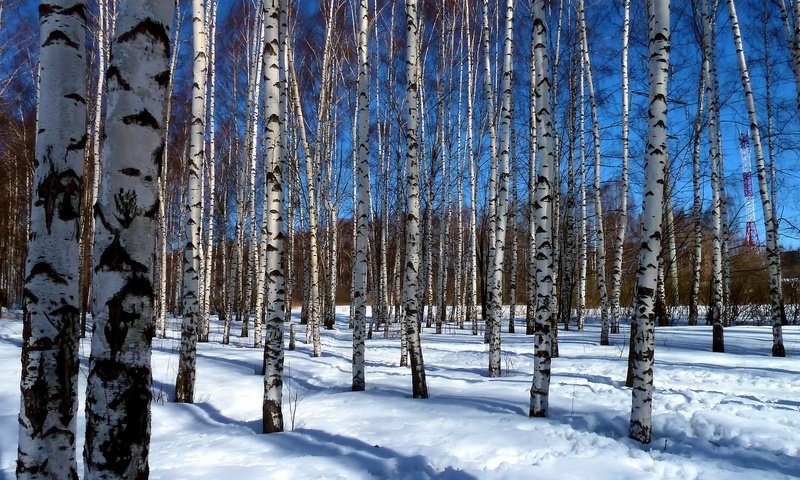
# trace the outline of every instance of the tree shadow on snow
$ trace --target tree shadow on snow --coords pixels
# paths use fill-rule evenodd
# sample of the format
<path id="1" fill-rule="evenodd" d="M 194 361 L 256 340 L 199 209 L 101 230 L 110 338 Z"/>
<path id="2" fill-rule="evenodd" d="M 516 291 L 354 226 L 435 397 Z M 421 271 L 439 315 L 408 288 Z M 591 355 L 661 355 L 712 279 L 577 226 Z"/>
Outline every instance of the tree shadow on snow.
<path id="1" fill-rule="evenodd" d="M 422 480 L 477 480 L 477 477 L 449 466 L 442 471 L 435 471 L 428 458 L 422 455 L 404 455 L 393 449 L 378 445 L 372 445 L 351 437 L 314 429 L 299 429 L 279 434 L 261 435 L 261 420 L 236 420 L 225 415 L 213 405 L 207 402 L 203 402 L 185 406 L 185 410 L 199 422 L 214 428 L 238 428 L 247 431 L 260 441 L 268 443 L 284 457 L 331 457 L 338 464 L 360 472 L 366 472 L 378 478 L 410 478 Z"/>
<path id="2" fill-rule="evenodd" d="M 371 445 L 354 438 L 313 429 L 298 429 L 282 437 L 277 447 L 300 456 L 312 455 L 334 457 L 338 463 L 342 463 L 380 478 L 411 478 L 423 480 L 477 480 L 477 477 L 449 466 L 439 473 L 429 465 L 429 460 L 423 455 L 406 456 L 390 448 L 378 445 Z"/>
<path id="3" fill-rule="evenodd" d="M 672 455 L 692 460 L 703 460 L 711 464 L 724 466 L 735 471 L 744 470 L 777 472 L 792 477 L 798 474 L 797 459 L 768 450 L 752 446 L 728 445 L 686 432 L 675 434 L 664 433 L 656 426 L 653 432 L 653 441 L 648 445 L 643 445 L 629 438 L 628 433 L 629 420 L 627 416 L 606 412 L 600 412 L 593 410 L 576 410 L 551 406 L 549 419 L 567 424 L 575 430 L 608 438 L 632 449 L 638 449 L 649 452 L 657 452 L 653 458 L 662 455 Z"/>

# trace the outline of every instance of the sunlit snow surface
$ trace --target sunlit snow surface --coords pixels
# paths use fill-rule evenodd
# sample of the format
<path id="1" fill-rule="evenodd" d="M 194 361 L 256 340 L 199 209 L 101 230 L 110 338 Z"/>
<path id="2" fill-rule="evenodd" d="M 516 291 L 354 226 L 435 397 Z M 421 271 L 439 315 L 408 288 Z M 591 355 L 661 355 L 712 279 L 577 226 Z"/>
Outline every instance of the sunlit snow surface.
<path id="1" fill-rule="evenodd" d="M 220 345 L 221 327 L 213 323 L 211 343 L 199 344 L 196 405 L 170 404 L 176 372 L 178 339 L 177 319 L 170 319 L 170 339 L 154 339 L 154 394 L 150 464 L 152 478 L 179 479 L 463 479 L 759 479 L 800 477 L 800 327 L 784 328 L 788 359 L 770 358 L 771 334 L 769 327 L 733 327 L 725 330 L 726 354 L 710 353 L 710 327 L 674 327 L 657 329 L 653 443 L 645 447 L 627 438 L 631 391 L 624 387 L 627 329 L 613 337 L 611 347 L 600 347 L 598 323 L 590 321 L 585 332 L 559 332 L 560 358 L 554 360 L 549 419 L 527 418 L 534 347 L 519 318 L 516 335 L 503 335 L 503 377 L 487 378 L 487 349 L 481 337 L 447 327 L 443 336 L 425 331 L 423 343 L 430 400 L 412 400 L 409 369 L 399 366 L 399 339 L 395 328 L 387 341 L 378 331 L 367 347 L 367 391 L 351 393 L 351 336 L 347 328 L 347 308 L 340 308 L 335 331 L 323 331 L 323 357 L 313 359 L 304 341 L 304 327 L 298 327 L 298 350 L 286 353 L 284 408 L 287 433 L 260 435 L 263 380 L 258 374 L 263 351 L 251 348 L 252 339 L 233 337 L 231 346 Z M 0 474 L 12 479 L 16 457 L 21 331 L 20 315 L 6 314 L 0 322 Z M 85 339 L 81 345 L 83 394 L 89 343 Z M 82 410 L 79 419 L 80 439 L 84 426 Z M 296 408 L 293 432 L 290 409 Z"/>

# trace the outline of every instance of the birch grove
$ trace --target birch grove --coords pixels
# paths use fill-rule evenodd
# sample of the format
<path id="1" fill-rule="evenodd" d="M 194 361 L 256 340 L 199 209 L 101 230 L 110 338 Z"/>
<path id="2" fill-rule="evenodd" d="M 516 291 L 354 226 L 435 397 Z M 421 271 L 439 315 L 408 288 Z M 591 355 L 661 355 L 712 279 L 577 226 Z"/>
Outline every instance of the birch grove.
<path id="1" fill-rule="evenodd" d="M 800 323 L 800 213 L 794 205 L 800 104 L 800 1 L 670 0 L 440 2 L 361 0 L 223 2 L 219 0 L 40 0 L 37 9 L 0 1 L 0 213 L 0 317 L 21 325 L 17 471 L 18 478 L 78 478 L 77 445 L 84 445 L 85 478 L 148 477 L 151 402 L 201 403 L 173 408 L 196 413 L 219 388 L 206 369 L 221 353 L 242 352 L 236 364 L 256 375 L 263 434 L 299 429 L 316 388 L 343 388 L 362 400 L 375 393 L 395 395 L 375 380 L 381 353 L 411 385 L 411 397 L 455 401 L 436 385 L 455 364 L 451 354 L 468 351 L 478 363 L 457 368 L 484 371 L 475 388 L 531 374 L 528 417 L 559 417 L 563 392 L 550 397 L 551 375 L 587 376 L 575 369 L 575 347 L 607 349 L 609 362 L 626 368 L 631 397 L 628 437 L 644 445 L 664 436 L 654 418 L 655 348 L 668 347 L 676 331 L 698 336 L 692 348 L 726 364 L 741 347 L 735 340 L 744 328 L 777 358 L 793 354 L 791 329 Z M 345 356 L 339 386 L 303 381 L 308 365 L 326 369 Z M 87 358 L 85 439 L 79 419 L 79 367 Z M 152 350 L 169 361 L 165 372 L 151 371 Z"/>

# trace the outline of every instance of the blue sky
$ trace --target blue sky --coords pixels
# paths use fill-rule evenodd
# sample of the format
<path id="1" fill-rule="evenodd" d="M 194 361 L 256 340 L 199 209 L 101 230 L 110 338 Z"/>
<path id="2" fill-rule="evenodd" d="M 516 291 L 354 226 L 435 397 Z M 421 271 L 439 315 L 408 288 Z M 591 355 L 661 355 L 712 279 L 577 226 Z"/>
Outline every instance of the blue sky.
<path id="1" fill-rule="evenodd" d="M 795 86 L 789 67 L 789 53 L 775 12 L 770 24 L 778 30 L 771 50 L 773 66 L 775 103 L 780 105 L 774 117 L 778 143 L 775 151 L 779 172 L 779 215 L 782 219 L 782 241 L 785 247 L 800 247 L 800 232 L 789 225 L 800 225 L 800 213 L 794 200 L 794 191 L 800 186 L 798 153 L 800 148 L 800 122 L 794 102 Z M 619 59 L 621 11 L 617 2 L 587 1 L 587 11 L 596 84 L 601 97 L 600 120 L 603 154 L 604 178 L 610 180 L 619 175 L 620 127 L 620 88 Z M 671 152 L 674 158 L 675 208 L 691 208 L 691 162 L 688 138 L 696 107 L 696 86 L 700 57 L 689 28 L 690 20 L 677 8 L 673 8 L 672 74 L 669 97 L 675 101 L 670 105 Z M 734 52 L 727 10 L 722 8 L 718 17 L 718 48 L 723 106 L 721 111 L 727 192 L 733 201 L 730 210 L 743 231 L 743 215 L 738 215 L 742 204 L 741 161 L 738 148 L 739 132 L 747 129 L 748 122 Z M 763 131 L 766 127 L 760 9 L 761 3 L 749 0 L 738 2 L 746 51 Z M 24 24 L 34 32 L 36 28 L 35 1 L 19 1 L 5 8 L 0 46 L 10 44 L 11 25 Z M 639 206 L 642 157 L 641 140 L 645 130 L 642 121 L 633 121 L 631 135 L 632 203 Z M 647 92 L 644 75 L 646 53 L 643 45 L 634 45 L 631 52 L 631 87 L 634 92 Z M 525 61 L 529 23 L 527 2 L 518 2 L 516 54 L 521 65 Z M 518 112 L 526 112 L 527 92 L 525 72 L 516 75 L 516 107 Z M 318 2 L 304 0 L 298 2 L 305 21 L 318 13 Z M 634 94 L 631 98 L 633 115 L 642 109 L 647 99 L 640 95 Z M 224 22 L 233 0 L 222 0 L 220 7 L 220 23 Z M 755 199 L 760 239 L 764 239 L 760 200 Z M 641 12 L 634 9 L 633 24 L 634 31 L 642 29 Z M 708 175 L 704 175 L 704 191 L 706 206 L 710 199 Z M 526 136 L 524 114 L 519 116 L 517 131 Z M 521 144 L 517 162 L 526 162 Z M 6 47 L 4 54 L 6 59 L 16 50 Z M 706 166 L 707 148 L 704 141 L 703 160 Z M 428 60 L 435 70 L 435 56 L 431 55 Z M 524 169 L 519 168 L 520 182 L 525 178 Z M 189 34 L 186 25 L 182 36 Z M 343 213 L 350 207 L 342 205 Z M 4 67 L 5 61 L 0 64 L 0 72 Z M 395 35 L 402 35 L 402 28 Z"/>

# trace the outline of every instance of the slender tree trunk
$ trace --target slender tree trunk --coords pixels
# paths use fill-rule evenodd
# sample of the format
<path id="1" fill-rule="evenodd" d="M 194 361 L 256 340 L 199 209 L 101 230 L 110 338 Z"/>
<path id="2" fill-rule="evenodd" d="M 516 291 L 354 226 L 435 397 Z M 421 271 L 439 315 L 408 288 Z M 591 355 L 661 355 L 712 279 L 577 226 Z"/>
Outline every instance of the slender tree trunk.
<path id="1" fill-rule="evenodd" d="M 291 77 L 290 77 L 295 113 L 298 120 L 296 129 L 299 133 L 305 157 L 306 186 L 307 190 L 307 206 L 309 222 L 309 251 L 308 255 L 309 275 L 308 287 L 309 291 L 307 332 L 311 332 L 310 340 L 313 345 L 313 357 L 321 357 L 320 326 L 321 322 L 319 282 L 320 280 L 318 238 L 318 222 L 315 165 L 304 125 L 304 119 L 296 74 L 293 67 L 294 61 L 290 51 L 289 60 Z"/>
<path id="2" fill-rule="evenodd" d="M 789 17 L 784 0 L 780 0 L 781 17 L 785 30 L 787 41 L 790 47 L 792 60 L 792 68 L 794 75 L 796 86 L 796 101 L 799 110 L 800 108 L 800 2 L 795 1 L 792 5 L 793 19 L 793 28 L 790 24 Z"/>
<path id="3" fill-rule="evenodd" d="M 29 245 L 25 269 L 21 390 L 17 467 L 17 478 L 77 478 L 76 447 L 79 358 L 78 353 L 80 309 L 79 290 L 79 225 L 86 128 L 85 3 L 80 0 L 51 0 L 40 4 L 40 50 L 38 80 L 37 128 L 33 190 L 31 195 Z"/>
<path id="4" fill-rule="evenodd" d="M 580 125 L 578 130 L 580 163 L 579 167 L 580 187 L 579 201 L 580 205 L 580 215 L 578 264 L 578 290 L 578 330 L 583 331 L 585 324 L 585 310 L 588 241 L 587 236 L 587 222 L 586 159 L 585 128 L 585 68 L 584 63 L 580 61 L 580 92 L 579 121 Z M 612 312 L 612 328 L 614 322 Z"/>
<path id="5" fill-rule="evenodd" d="M 286 34 L 285 0 L 264 0 L 265 35 L 264 82 L 265 89 L 264 110 L 266 122 L 264 128 L 267 201 L 264 207 L 264 215 L 267 220 L 265 234 L 267 246 L 263 260 L 266 266 L 266 314 L 265 318 L 266 336 L 264 359 L 263 433 L 283 432 L 282 397 L 284 356 L 283 329 L 286 307 L 284 265 L 284 238 L 283 227 L 285 210 L 283 173 L 285 169 L 285 155 L 283 137 L 283 120 L 285 116 L 285 102 L 281 102 L 282 75 L 280 49 L 282 35 Z"/>
<path id="6" fill-rule="evenodd" d="M 490 245 L 489 298 L 488 302 L 489 312 L 487 325 L 490 329 L 489 336 L 489 376 L 496 377 L 501 374 L 501 323 L 503 300 L 503 271 L 509 198 L 509 163 L 511 144 L 511 123 L 513 59 L 513 26 L 514 0 L 507 0 L 506 5 L 503 74 L 501 87 L 502 95 L 499 155 L 491 157 L 497 161 L 496 171 L 497 179 L 494 192 L 496 197 L 495 205 L 494 236 L 494 246 Z M 488 15 L 486 1 L 484 1 L 484 15 Z"/>
<path id="7" fill-rule="evenodd" d="M 592 125 L 592 133 L 594 149 L 594 187 L 595 227 L 597 258 L 597 281 L 600 298 L 601 328 L 600 345 L 609 345 L 608 334 L 609 330 L 608 313 L 608 297 L 606 279 L 606 257 L 604 235 L 601 187 L 601 152 L 599 123 L 591 65 L 586 28 L 584 4 L 583 0 L 578 0 L 577 12 L 580 29 L 582 55 L 584 64 L 589 97 Z"/>
<path id="8" fill-rule="evenodd" d="M 216 189 L 215 127 L 215 97 L 216 73 L 215 68 L 216 46 L 216 29 L 218 0 L 207 0 L 211 3 L 206 7 L 209 15 L 206 20 L 209 33 L 209 60 L 208 77 L 210 85 L 208 92 L 208 114 L 209 128 L 208 157 L 208 187 L 209 191 L 208 224 L 208 229 L 204 254 L 203 279 L 202 304 L 201 309 L 202 315 L 200 328 L 199 341 L 207 343 L 209 335 L 209 323 L 211 288 L 213 281 L 215 229 Z"/>
<path id="9" fill-rule="evenodd" d="M 628 220 L 627 214 L 628 206 L 629 174 L 629 87 L 628 58 L 630 35 L 630 0 L 623 0 L 624 17 L 623 22 L 622 73 L 622 162 L 619 223 L 617 227 L 614 248 L 614 262 L 612 270 L 611 317 L 611 333 L 619 333 L 620 303 L 622 276 L 622 267 L 625 238 Z"/>
<path id="10" fill-rule="evenodd" d="M 516 177 L 512 177 L 511 182 L 511 189 L 512 189 L 510 210 L 508 216 L 509 228 L 511 236 L 511 245 L 510 270 L 508 279 L 509 301 L 509 314 L 508 333 L 515 333 L 515 324 L 517 300 L 516 289 L 517 291 L 517 274 L 518 252 L 517 223 L 516 215 L 517 193 Z"/>
<path id="11" fill-rule="evenodd" d="M 493 268 L 492 262 L 496 255 L 494 251 L 496 247 L 497 219 L 497 197 L 498 191 L 497 187 L 498 163 L 497 130 L 495 119 L 495 112 L 494 89 L 491 70 L 491 39 L 489 27 L 489 0 L 483 0 L 482 12 L 483 32 L 482 31 L 484 66 L 484 75 L 483 79 L 489 137 L 489 161 L 490 165 L 488 195 L 489 214 L 488 237 L 488 259 L 487 274 L 484 280 L 483 315 L 486 321 L 485 342 L 491 342 L 493 314 L 489 296 L 494 288 L 493 281 L 489 276 Z M 492 349 L 490 345 L 490 362 L 492 362 Z"/>
<path id="12" fill-rule="evenodd" d="M 98 0 L 97 33 L 95 38 L 97 54 L 97 72 L 96 89 L 94 99 L 94 113 L 91 137 L 91 153 L 92 181 L 91 188 L 84 192 L 87 214 L 84 218 L 84 240 L 81 245 L 81 308 L 81 336 L 84 337 L 86 332 L 86 318 L 89 304 L 93 242 L 94 232 L 94 223 L 91 218 L 91 210 L 97 199 L 101 173 L 101 147 L 103 103 L 105 91 L 106 67 L 108 60 L 108 37 L 106 16 L 107 0 Z"/>
<path id="13" fill-rule="evenodd" d="M 709 99 L 709 136 L 711 171 L 712 203 L 712 226 L 713 230 L 712 245 L 712 266 L 711 289 L 707 315 L 707 322 L 713 326 L 712 343 L 712 350 L 719 352 L 724 352 L 724 342 L 722 320 L 723 295 L 722 256 L 723 227 L 722 220 L 722 196 L 721 192 L 723 180 L 721 174 L 722 157 L 719 127 L 719 106 L 716 73 L 716 59 L 714 44 L 714 27 L 715 9 L 710 12 L 708 4 L 703 2 L 703 28 L 704 70 L 706 95 Z"/>
<path id="14" fill-rule="evenodd" d="M 172 101 L 172 94 L 174 83 L 174 77 L 180 43 L 180 28 L 183 16 L 180 9 L 177 9 L 174 35 L 171 52 L 167 99 L 164 130 L 165 144 L 161 161 L 159 176 L 159 208 L 158 257 L 159 263 L 157 271 L 158 300 L 156 304 L 158 308 L 156 316 L 156 331 L 162 338 L 166 338 L 166 317 L 168 308 L 167 291 L 167 280 L 169 273 L 167 266 L 168 252 L 167 248 L 169 231 L 166 215 L 166 206 L 168 202 L 167 189 L 169 129 Z"/>
<path id="15" fill-rule="evenodd" d="M 247 272 L 247 288 L 248 310 L 254 313 L 253 325 L 254 329 L 254 344 L 260 348 L 262 342 L 260 337 L 263 327 L 265 307 L 264 302 L 266 275 L 265 270 L 266 242 L 264 238 L 266 229 L 265 220 L 266 216 L 262 214 L 262 224 L 260 229 L 256 226 L 258 203 L 267 204 L 267 175 L 264 174 L 262 196 L 258 197 L 257 179 L 258 161 L 260 157 L 258 150 L 263 141 L 258 133 L 259 129 L 259 121 L 253 121 L 253 139 L 250 144 L 250 151 L 251 165 L 249 199 L 250 233 L 249 246 L 250 260 Z M 265 67 L 267 24 L 269 20 L 265 16 L 265 3 L 261 2 L 260 14 L 261 18 L 260 34 L 257 38 L 257 46 L 255 71 L 257 84 L 254 99 L 254 109 L 259 109 L 260 90 L 265 88 Z M 240 337 L 245 338 L 249 336 L 249 315 L 245 315 L 243 322 Z M 265 117 L 265 123 L 270 120 Z"/>
<path id="16" fill-rule="evenodd" d="M 357 162 L 355 175 L 357 180 L 357 205 L 355 210 L 356 220 L 356 239 L 355 243 L 353 301 L 354 306 L 353 326 L 352 391 L 364 391 L 366 386 L 364 361 L 365 357 L 365 332 L 367 281 L 367 259 L 370 199 L 369 156 L 369 121 L 370 117 L 368 35 L 368 9 L 367 0 L 360 0 L 358 16 L 359 21 L 358 44 L 358 83 Z"/>
<path id="17" fill-rule="evenodd" d="M 705 71 L 706 61 L 705 56 L 698 86 L 697 105 L 697 111 L 695 119 L 692 156 L 693 162 L 693 205 L 694 241 L 692 261 L 692 280 L 689 304 L 689 312 L 688 325 L 693 326 L 698 325 L 699 295 L 701 280 L 702 248 L 702 188 L 700 174 L 700 157 L 701 137 L 703 126 L 705 80 Z"/>
<path id="18" fill-rule="evenodd" d="M 667 85 L 669 64 L 670 10 L 669 0 L 648 0 L 650 66 L 649 71 L 649 90 L 648 137 L 645 161 L 645 191 L 643 197 L 642 244 L 639 254 L 639 263 L 635 296 L 635 316 L 636 330 L 632 348 L 634 358 L 632 400 L 629 436 L 633 439 L 645 444 L 650 443 L 652 428 L 652 407 L 654 340 L 654 301 L 658 272 L 658 258 L 661 248 L 661 235 L 663 191 L 662 186 L 667 144 Z"/>
<path id="19" fill-rule="evenodd" d="M 145 478 L 149 475 L 148 456 L 150 439 L 151 363 L 151 343 L 153 335 L 153 271 L 157 229 L 158 165 L 164 145 L 165 107 L 168 93 L 167 82 L 159 78 L 169 67 L 169 29 L 174 5 L 172 1 L 130 0 L 122 2 L 112 50 L 108 81 L 108 112 L 105 125 L 104 168 L 105 174 L 95 214 L 97 220 L 94 291 L 95 320 L 87 384 L 85 466 L 84 478 Z M 132 138 L 136 138 L 137 150 L 127 148 Z"/>
<path id="20" fill-rule="evenodd" d="M 176 384 L 176 401 L 180 403 L 193 403 L 196 371 L 196 346 L 200 319 L 199 276 L 202 259 L 201 240 L 201 216 L 200 180 L 205 154 L 205 104 L 207 70 L 206 39 L 203 0 L 193 0 L 193 88 L 190 156 L 188 166 L 188 191 L 186 209 L 188 214 L 185 226 L 186 236 L 183 265 L 183 320 L 182 324 L 180 354 Z"/>
<path id="21" fill-rule="evenodd" d="M 473 137 L 474 113 L 473 99 L 474 91 L 473 50 L 472 36 L 470 27 L 471 21 L 469 6 L 469 2 L 465 2 L 464 20 L 467 31 L 467 97 L 466 118 L 467 126 L 466 130 L 467 158 L 469 173 L 470 205 L 467 247 L 467 266 L 466 321 L 471 324 L 471 334 L 478 335 L 477 310 L 477 182 L 475 160 L 475 154 Z"/>
<path id="22" fill-rule="evenodd" d="M 530 141 L 528 171 L 529 176 L 528 187 L 528 238 L 527 288 L 526 311 L 526 335 L 535 335 L 537 300 L 537 284 L 536 227 L 537 209 L 535 200 L 537 180 L 536 161 L 536 153 L 538 149 L 537 136 L 538 138 L 536 96 L 537 80 L 536 71 L 537 71 L 535 51 L 537 39 L 532 30 L 530 42 L 531 55 L 529 69 L 529 95 L 530 99 L 529 120 L 529 131 Z"/>
<path id="23" fill-rule="evenodd" d="M 560 256 L 558 268 L 560 272 L 558 277 L 560 284 L 557 290 L 562 293 L 557 297 L 559 302 L 558 312 L 559 322 L 562 323 L 565 331 L 569 331 L 572 311 L 572 300 L 575 281 L 576 247 L 575 243 L 576 225 L 575 219 L 576 199 L 574 157 L 576 138 L 576 131 L 575 112 L 577 99 L 578 73 L 574 60 L 569 71 L 568 108 L 569 115 L 566 119 L 567 139 L 567 170 L 566 195 L 564 209 L 564 220 L 561 224 L 561 250 L 564 254 Z"/>
<path id="24" fill-rule="evenodd" d="M 418 46 L 418 30 L 416 0 L 405 0 L 405 7 L 407 30 L 406 50 L 407 76 L 406 103 L 407 115 L 406 148 L 406 185 L 408 189 L 406 224 L 406 252 L 404 290 L 405 318 L 403 327 L 406 331 L 412 374 L 412 389 L 414 398 L 428 398 L 428 393 L 420 337 L 418 318 L 419 237 L 419 168 L 417 131 L 418 127 Z"/>
<path id="25" fill-rule="evenodd" d="M 452 315 L 453 323 L 460 329 L 464 329 L 464 291 L 465 287 L 464 264 L 464 231 L 463 218 L 464 196 L 464 165 L 464 145 L 462 141 L 463 123 L 464 119 L 462 115 L 457 114 L 457 149 L 455 170 L 456 194 L 456 247 L 453 278 L 454 288 Z M 463 22 L 459 31 L 458 44 L 459 51 L 456 58 L 460 58 L 457 81 L 458 88 L 457 110 L 460 114 L 463 103 L 464 78 L 464 39 L 467 34 L 466 26 Z M 457 20 L 454 20 L 454 29 Z"/>
<path id="26" fill-rule="evenodd" d="M 755 108 L 755 103 L 744 52 L 734 0 L 728 0 L 728 6 L 736 51 L 750 124 L 751 134 L 756 156 L 756 168 L 766 234 L 766 248 L 769 277 L 770 300 L 773 325 L 773 340 L 772 355 L 776 357 L 786 357 L 782 334 L 782 287 L 780 283 L 780 258 L 778 234 L 770 198 L 757 114 Z"/>
<path id="27" fill-rule="evenodd" d="M 534 44 L 534 52 L 536 67 L 536 84 L 535 93 L 537 130 L 536 135 L 537 148 L 540 156 L 540 167 L 536 180 L 536 193 L 534 207 L 536 214 L 536 253 L 537 299 L 534 347 L 534 371 L 529 416 L 534 417 L 546 417 L 548 412 L 549 389 L 550 381 L 553 303 L 553 275 L 554 271 L 553 252 L 553 196 L 556 188 L 553 183 L 554 177 L 555 154 L 553 142 L 554 130 L 551 118 L 550 85 L 550 72 L 548 62 L 548 45 L 547 30 L 544 12 L 544 0 L 534 0 L 532 7 Z"/>
<path id="28" fill-rule="evenodd" d="M 668 162 L 665 164 L 664 191 L 664 235 L 666 240 L 666 244 L 664 262 L 668 284 L 665 282 L 665 288 L 668 287 L 669 293 L 665 296 L 668 304 L 674 306 L 679 305 L 678 276 L 677 255 L 675 233 L 676 235 L 672 199 L 671 162 L 668 156 Z M 668 312 L 666 317 L 669 318 Z"/>

